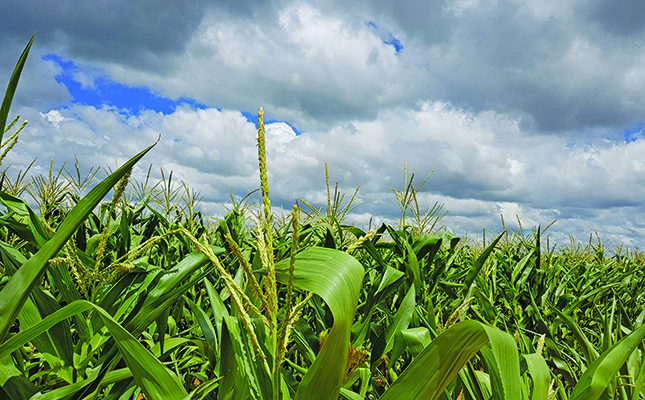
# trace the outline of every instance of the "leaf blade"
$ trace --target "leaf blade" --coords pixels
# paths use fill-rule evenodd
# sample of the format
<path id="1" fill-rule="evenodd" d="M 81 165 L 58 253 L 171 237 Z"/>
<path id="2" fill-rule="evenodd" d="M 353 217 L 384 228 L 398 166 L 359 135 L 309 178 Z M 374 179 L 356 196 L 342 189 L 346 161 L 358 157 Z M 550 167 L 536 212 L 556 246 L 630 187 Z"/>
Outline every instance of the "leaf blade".
<path id="1" fill-rule="evenodd" d="M 42 248 L 22 265 L 0 292 L 0 343 L 4 341 L 11 326 L 30 293 L 37 284 L 47 268 L 49 260 L 56 255 L 94 208 L 120 179 L 157 143 L 155 143 L 138 154 L 101 182 L 76 205 L 61 224 L 56 233 Z"/>

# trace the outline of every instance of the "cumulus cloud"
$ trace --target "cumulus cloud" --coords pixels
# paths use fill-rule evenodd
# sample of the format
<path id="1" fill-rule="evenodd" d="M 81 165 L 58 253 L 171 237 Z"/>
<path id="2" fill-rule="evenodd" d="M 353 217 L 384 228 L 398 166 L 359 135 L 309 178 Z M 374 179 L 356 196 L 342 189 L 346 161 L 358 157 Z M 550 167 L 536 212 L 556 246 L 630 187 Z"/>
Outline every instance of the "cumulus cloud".
<path id="1" fill-rule="evenodd" d="M 557 230 L 561 239 L 566 239 L 565 231 L 583 237 L 596 230 L 630 243 L 637 243 L 645 232 L 645 219 L 624 220 L 629 211 L 643 212 L 638 199 L 645 196 L 640 156 L 645 150 L 645 140 L 617 143 L 598 142 L 591 145 L 572 145 L 564 139 L 523 134 L 518 121 L 494 112 L 469 113 L 445 103 L 422 103 L 413 109 L 399 108 L 384 110 L 371 121 L 358 121 L 326 131 L 308 132 L 298 135 L 286 123 L 267 123 L 267 152 L 274 205 L 288 208 L 298 197 L 324 207 L 326 196 L 324 161 L 328 162 L 331 182 L 337 181 L 348 197 L 361 184 L 359 195 L 363 202 L 350 218 L 364 224 L 374 215 L 384 221 L 393 221 L 400 216 L 391 188 L 402 189 L 404 182 L 403 166 L 407 159 L 409 173 L 417 173 L 417 185 L 433 170 L 419 197 L 421 208 L 426 209 L 438 202 L 449 212 L 443 223 L 456 232 L 479 232 L 484 226 L 501 228 L 500 215 L 504 215 L 508 228 L 517 229 L 516 214 L 527 228 L 560 220 Z M 154 176 L 159 177 L 158 168 L 162 168 L 201 192 L 207 210 L 218 212 L 227 201 L 229 188 L 238 199 L 259 186 L 255 125 L 238 111 L 203 109 L 180 106 L 171 115 L 147 110 L 137 115 L 120 113 L 111 107 L 75 106 L 39 114 L 22 139 L 27 146 L 17 146 L 9 161 L 20 167 L 35 152 L 55 159 L 59 165 L 74 153 L 79 155 L 83 167 L 119 164 L 161 136 L 161 141 L 143 162 L 135 176 L 142 177 L 149 162 L 155 165 Z"/>
<path id="2" fill-rule="evenodd" d="M 239 197 L 258 187 L 254 116 L 259 105 L 265 109 L 273 202 L 288 207 L 298 197 L 324 205 L 324 160 L 329 162 L 331 179 L 348 192 L 360 185 L 363 203 L 351 216 L 357 221 L 395 221 L 398 209 L 390 188 L 402 189 L 404 160 L 420 180 L 434 170 L 419 198 L 427 208 L 436 202 L 447 204 L 446 226 L 459 233 L 501 228 L 500 213 L 511 228 L 517 228 L 515 214 L 520 214 L 525 227 L 560 220 L 549 230 L 561 241 L 570 233 L 582 238 L 596 231 L 631 245 L 644 243 L 643 177 L 645 142 L 642 131 L 645 79 L 643 72 L 645 23 L 636 17 L 641 7 L 630 1 L 578 0 L 572 2 L 507 0 L 494 1 L 452 0 L 400 4 L 378 0 L 340 3 L 330 0 L 304 2 L 296 1 L 140 2 L 135 5 L 114 0 L 93 8 L 68 0 L 49 8 L 33 2 L 12 3 L 0 17 L 0 74 L 7 77 L 30 34 L 39 31 L 12 109 L 31 121 L 8 160 L 18 170 L 39 156 L 34 172 L 43 171 L 52 157 L 59 164 L 77 154 L 83 167 L 120 163 L 162 136 L 162 140 L 144 162 L 168 170 L 202 192 L 206 209 L 218 213 L 230 190 Z M 164 111 L 144 103 L 139 109 L 99 97 L 106 81 L 156 95 L 167 103 Z M 72 81 L 99 100 L 83 100 L 69 87 Z M 71 74 L 64 63 L 77 67 Z"/>

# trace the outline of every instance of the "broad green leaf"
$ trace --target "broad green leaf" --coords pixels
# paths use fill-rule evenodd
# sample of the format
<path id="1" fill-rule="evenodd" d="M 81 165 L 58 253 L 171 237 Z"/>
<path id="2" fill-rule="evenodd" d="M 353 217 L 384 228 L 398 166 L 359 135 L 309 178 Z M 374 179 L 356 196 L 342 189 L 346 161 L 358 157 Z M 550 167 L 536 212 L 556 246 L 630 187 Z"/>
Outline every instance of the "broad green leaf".
<path id="1" fill-rule="evenodd" d="M 122 356 L 130 369 L 135 380 L 146 395 L 147 398 L 154 399 L 180 399 L 188 394 L 181 384 L 178 377 L 166 367 L 144 347 L 138 342 L 136 338 L 115 321 L 109 314 L 99 307 L 93 306 L 94 310 L 100 314 L 108 330 L 114 338 Z"/>
<path id="2" fill-rule="evenodd" d="M 17 349 L 45 332 L 58 323 L 74 315 L 91 309 L 93 305 L 81 299 L 66 306 L 46 317 L 36 324 L 20 332 L 4 342 L 0 346 L 0 359 L 10 354 Z"/>
<path id="3" fill-rule="evenodd" d="M 488 375 L 490 383 L 492 396 L 490 400 L 505 400 L 505 394 L 503 388 L 503 384 L 501 376 L 500 366 L 498 365 L 498 361 L 491 350 L 491 349 L 484 347 L 480 350 L 483 359 L 487 367 Z"/>
<path id="4" fill-rule="evenodd" d="M 8 244 L 0 240 L 0 260 L 4 268 L 4 273 L 10 276 L 22 266 L 26 260 L 25 256 L 17 250 Z"/>
<path id="5" fill-rule="evenodd" d="M 230 342 L 237 367 L 237 374 L 243 377 L 250 392 L 251 398 L 255 400 L 269 400 L 273 397 L 272 393 L 273 389 L 270 372 L 268 368 L 269 359 L 266 364 L 259 358 L 252 345 L 244 327 L 244 322 L 239 317 L 226 316 L 224 320 L 227 332 L 230 336 Z M 227 382 L 227 387 L 231 383 Z"/>
<path id="6" fill-rule="evenodd" d="M 150 292 L 146 301 L 148 303 L 155 301 L 163 295 L 170 292 L 187 280 L 188 277 L 197 270 L 208 263 L 207 257 L 203 254 L 195 252 L 187 255 L 184 259 L 169 270 L 164 273 L 155 286 Z M 225 251 L 223 248 L 215 248 L 215 254 L 218 255 Z"/>
<path id="7" fill-rule="evenodd" d="M 221 348 L 219 371 L 219 375 L 221 379 L 218 394 L 218 400 L 228 400 L 244 398 L 240 392 L 248 397 L 248 386 L 243 377 L 238 371 L 238 366 L 231 336 L 227 328 L 227 324 L 222 322 L 220 350 Z"/>
<path id="8" fill-rule="evenodd" d="M 393 267 L 387 266 L 384 271 L 383 278 L 380 280 L 378 288 L 375 294 L 376 295 L 389 286 L 405 275 L 405 273 Z"/>
<path id="9" fill-rule="evenodd" d="M 87 378 L 72 384 L 68 385 L 49 391 L 45 394 L 39 393 L 31 397 L 30 400 L 59 400 L 76 393 L 93 382 L 98 376 L 99 368 L 94 368 L 87 373 Z M 106 375 L 102 381 L 103 384 L 106 385 L 120 381 L 128 378 L 132 378 L 132 374 L 128 368 L 123 368 L 118 370 L 112 371 Z"/>
<path id="10" fill-rule="evenodd" d="M 448 329 L 432 341 L 403 372 L 381 398 L 383 400 L 434 400 L 439 398 L 446 388 L 472 356 L 490 341 L 492 346 L 492 351 L 499 365 L 502 388 L 496 388 L 503 391 L 503 398 L 509 400 L 516 400 L 521 399 L 521 387 L 517 349 L 513 338 L 508 334 L 473 320 L 468 320 L 459 323 Z"/>
<path id="11" fill-rule="evenodd" d="M 488 371 L 491 378 L 491 385 L 494 399 L 509 400 L 522 399 L 522 384 L 519 372 L 519 364 L 518 351 L 513 336 L 507 333 L 484 324 L 483 326 L 491 343 L 491 353 L 495 360 L 496 366 L 496 372 Z M 492 380 L 493 375 L 499 380 Z"/>
<path id="12" fill-rule="evenodd" d="M 425 255 L 430 254 L 428 261 L 428 266 L 432 263 L 436 254 L 441 246 L 443 239 L 442 235 L 437 235 L 425 233 L 415 239 L 412 247 L 419 261 L 423 259 Z"/>
<path id="13" fill-rule="evenodd" d="M 145 299 L 141 309 L 132 313 L 132 320 L 126 324 L 127 329 L 134 334 L 139 334 L 145 330 L 154 321 L 176 302 L 187 290 L 213 271 L 214 265 L 208 266 L 208 260 L 206 256 L 200 253 L 192 253 L 188 255 L 179 263 L 165 274 L 160 280 L 159 284 L 163 286 L 162 290 L 155 287 Z M 175 274 L 180 275 L 184 278 L 184 282 L 174 279 L 164 280 L 164 277 Z M 192 273 L 199 271 L 201 272 L 186 282 L 185 281 Z"/>
<path id="14" fill-rule="evenodd" d="M 533 383 L 532 388 L 533 386 L 531 400 L 548 400 L 548 394 L 551 378 L 550 371 L 542 355 L 535 353 L 531 354 L 526 354 L 522 356 L 526 362 L 528 371 L 531 376 Z"/>
<path id="15" fill-rule="evenodd" d="M 556 307 L 551 307 L 551 309 L 557 313 L 558 317 L 562 320 L 569 330 L 571 330 L 579 345 L 588 364 L 590 364 L 598 358 L 598 353 L 591 342 L 587 337 L 582 331 L 576 322 L 570 316 L 565 313 L 561 311 Z"/>
<path id="16" fill-rule="evenodd" d="M 407 292 L 391 322 L 387 326 L 383 333 L 375 343 L 371 356 L 371 360 L 372 364 L 376 363 L 382 356 L 391 350 L 394 344 L 394 340 L 396 333 L 404 329 L 407 329 L 414 313 L 415 304 L 415 287 L 413 283 Z"/>
<path id="17" fill-rule="evenodd" d="M 492 398 L 491 393 L 490 376 L 485 372 L 473 369 L 472 363 L 468 363 L 465 368 L 459 371 L 458 375 L 462 384 L 463 384 L 471 399 L 476 400 L 488 400 Z"/>
<path id="18" fill-rule="evenodd" d="M 645 324 L 637 329 L 604 352 L 593 362 L 581 376 L 570 397 L 570 400 L 595 400 L 600 398 L 635 348 L 640 345 L 645 338 Z"/>
<path id="19" fill-rule="evenodd" d="M 423 351 L 431 341 L 430 333 L 426 327 L 418 327 L 416 328 L 404 329 L 397 332 L 395 336 L 394 343 L 390 359 L 390 363 L 392 363 L 398 359 L 406 349 L 414 357 Z"/>
<path id="20" fill-rule="evenodd" d="M 412 275 L 413 281 L 413 285 L 416 289 L 415 295 L 416 293 L 417 297 L 420 293 L 420 291 L 423 286 L 421 282 L 421 273 L 418 259 L 415 252 L 407 241 L 401 241 L 405 247 L 407 256 L 405 260 L 405 266 L 408 273 Z"/>
<path id="21" fill-rule="evenodd" d="M 0 399 L 27 399 L 37 393 L 37 389 L 21 371 L 16 368 L 10 356 L 8 354 L 3 357 L 0 357 Z"/>
<path id="22" fill-rule="evenodd" d="M 362 397 L 357 393 L 345 388 L 341 388 L 340 391 L 340 396 L 345 399 L 350 400 L 363 400 L 364 398 Z"/>
<path id="23" fill-rule="evenodd" d="M 24 330 L 35 325 L 42 320 L 41 314 L 30 297 L 25 303 L 19 315 L 21 330 Z M 32 341 L 36 348 L 42 353 L 48 353 L 58 357 L 62 361 L 63 357 L 59 355 L 49 332 L 45 332 L 45 333 L 33 339 Z"/>
<path id="24" fill-rule="evenodd" d="M 52 327 L 48 332 L 56 349 L 58 356 L 65 362 L 66 366 L 73 366 L 73 357 L 74 351 L 70 326 L 69 321 L 65 320 Z M 41 315 L 50 315 L 61 308 L 59 304 L 50 292 L 37 287 L 32 293 L 33 297 Z"/>
<path id="25" fill-rule="evenodd" d="M 37 324 L 15 335 L 0 346 L 0 359 L 1 359 L 61 321 L 81 312 L 92 309 L 99 314 L 113 338 L 132 374 L 136 381 L 149 399 L 179 399 L 184 397 L 187 393 L 179 381 L 178 377 L 167 368 L 126 330 L 103 309 L 87 301 L 79 300 L 64 307 L 45 318 Z"/>
<path id="26" fill-rule="evenodd" d="M 49 260 L 57 255 L 60 250 L 96 206 L 118 182 L 154 145 L 152 145 L 134 157 L 100 183 L 75 206 L 58 228 L 56 233 L 39 251 L 26 261 L 23 265 L 10 279 L 0 293 L 0 344 L 4 341 L 11 325 L 15 320 L 20 310 L 33 289 L 38 284 L 46 269 Z"/>
<path id="27" fill-rule="evenodd" d="M 161 315 L 165 313 L 169 308 L 176 304 L 177 301 L 186 291 L 213 271 L 214 266 L 202 268 L 204 260 L 200 257 L 193 257 L 189 265 L 185 265 L 178 269 L 178 273 L 181 271 L 191 270 L 192 272 L 199 271 L 190 281 L 163 294 L 155 300 L 148 302 L 147 296 L 135 306 L 131 313 L 132 318 L 129 322 L 124 323 L 126 330 L 136 336 L 140 334 Z M 102 375 L 108 372 L 118 364 L 119 360 L 118 354 L 111 341 L 104 346 L 101 358 L 105 363 L 100 373 Z M 95 383 L 81 393 L 79 399 L 87 395 L 96 389 Z M 168 290 L 172 289 L 172 285 L 167 285 Z"/>
<path id="28" fill-rule="evenodd" d="M 400 280 L 406 274 L 390 266 L 386 266 L 383 273 L 378 287 L 371 287 L 367 297 L 367 301 L 360 312 L 363 314 L 362 320 L 356 322 L 352 327 L 352 346 L 357 347 L 362 345 L 366 339 L 369 329 L 372 315 L 383 298 L 387 297 L 390 292 L 394 290 L 397 286 L 391 286 L 396 282 Z"/>
<path id="29" fill-rule="evenodd" d="M 229 315 L 228 310 L 221 299 L 221 298 L 211 283 L 207 278 L 203 278 L 203 282 L 210 301 L 216 328 L 217 330 L 217 337 L 221 338 L 222 332 L 221 332 L 224 317 Z"/>
<path id="30" fill-rule="evenodd" d="M 137 304 L 130 314 L 134 316 L 129 322 L 124 323 L 126 330 L 136 336 L 140 334 L 161 315 L 165 313 L 186 291 L 213 271 L 214 266 L 203 268 L 203 259 L 199 257 L 191 259 L 190 265 L 185 265 L 177 270 L 186 272 L 184 268 L 194 271 L 201 271 L 189 281 L 165 294 L 161 294 L 156 300 L 149 302 L 147 297 Z M 120 359 L 116 350 L 113 345 L 113 341 L 104 346 L 101 358 L 104 363 L 100 373 L 100 376 L 108 372 L 116 366 Z M 76 398 L 82 398 L 92 392 L 96 389 L 96 383 L 84 389 L 84 393 L 78 393 Z M 172 285 L 167 285 L 168 289 L 172 288 Z"/>
<path id="31" fill-rule="evenodd" d="M 298 387 L 297 400 L 336 400 L 344 378 L 349 350 L 350 332 L 361 287 L 364 273 L 362 265 L 350 255 L 340 251 L 323 248 L 311 248 L 297 254 L 293 281 L 295 287 L 318 294 L 327 304 L 334 316 L 334 324 L 328 335 L 324 345 Z M 288 280 L 289 260 L 276 264 L 276 278 L 284 283 Z"/>
<path id="32" fill-rule="evenodd" d="M 216 388 L 220 387 L 220 382 L 221 378 L 217 377 L 202 383 L 186 397 L 182 400 L 201 400 L 206 398 L 210 399 L 214 398 L 209 395 L 214 392 Z"/>
<path id="33" fill-rule="evenodd" d="M 528 262 L 534 255 L 532 251 L 527 254 L 517 263 L 513 269 L 511 277 L 511 281 L 514 283 L 517 283 L 517 280 L 521 273 L 522 274 L 524 269 Z"/>
<path id="34" fill-rule="evenodd" d="M 204 335 L 206 341 L 211 348 L 215 352 L 219 352 L 217 342 L 217 338 L 214 326 L 204 311 L 192 301 L 188 297 L 184 296 L 184 299 L 191 310 L 197 319 L 199 325 Z"/>
<path id="35" fill-rule="evenodd" d="M 67 320 L 63 320 L 42 334 L 32 340 L 33 344 L 57 375 L 69 383 L 73 382 L 73 349 L 69 323 Z M 32 297 L 28 298 L 19 314 L 20 326 L 22 330 L 26 329 L 42 321 L 42 316 L 46 316 L 61 308 L 57 301 L 49 296 L 45 295 L 43 290 L 39 287 L 36 287 Z M 37 301 L 36 303 L 32 300 L 34 297 Z"/>
<path id="36" fill-rule="evenodd" d="M 33 253 L 37 251 L 52 237 L 45 229 L 41 221 L 25 200 L 11 195 L 3 191 L 0 191 L 0 202 L 7 208 L 7 214 L 0 217 L 0 224 L 7 226 L 10 230 L 14 232 L 22 239 L 28 242 L 28 248 L 33 249 Z"/>

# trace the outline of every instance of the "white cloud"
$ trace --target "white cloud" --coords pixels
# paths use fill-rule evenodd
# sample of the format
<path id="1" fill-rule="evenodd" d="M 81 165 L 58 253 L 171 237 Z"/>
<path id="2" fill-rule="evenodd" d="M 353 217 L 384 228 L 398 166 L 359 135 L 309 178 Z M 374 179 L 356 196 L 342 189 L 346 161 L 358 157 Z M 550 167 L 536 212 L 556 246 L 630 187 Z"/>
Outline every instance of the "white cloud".
<path id="1" fill-rule="evenodd" d="M 414 183 L 419 184 L 428 172 L 434 171 L 419 197 L 420 205 L 424 210 L 438 202 L 449 212 L 443 223 L 456 232 L 479 232 L 483 228 L 501 227 L 500 215 L 504 215 L 508 228 L 517 229 L 516 214 L 520 217 L 526 230 L 539 224 L 544 227 L 557 218 L 565 221 L 550 229 L 562 239 L 570 232 L 583 237 L 596 230 L 609 237 L 631 237 L 629 243 L 638 243 L 645 231 L 645 218 L 624 223 L 628 208 L 640 207 L 638 199 L 645 196 L 641 156 L 645 150 L 645 140 L 626 143 L 593 142 L 589 145 L 569 145 L 564 139 L 523 134 L 518 121 L 495 112 L 469 113 L 444 103 L 420 103 L 416 108 L 397 108 L 385 110 L 372 120 L 357 121 L 325 131 L 304 132 L 298 136 L 287 124 L 279 122 L 266 125 L 269 175 L 274 205 L 288 207 L 298 196 L 320 207 L 326 204 L 324 160 L 328 160 L 332 184 L 338 180 L 347 201 L 357 186 L 361 185 L 360 197 L 363 203 L 352 215 L 351 221 L 369 221 L 369 215 L 384 221 L 393 221 L 400 215 L 391 188 L 403 189 L 403 161 L 408 160 L 409 173 L 418 173 Z M 136 173 L 140 179 L 149 163 L 154 163 L 153 177 L 159 178 L 158 168 L 174 172 L 174 177 L 203 193 L 205 210 L 215 213 L 223 212 L 220 204 L 228 202 L 228 189 L 240 197 L 259 186 L 255 126 L 237 111 L 180 107 L 170 115 L 145 110 L 139 115 L 126 115 L 112 108 L 77 105 L 44 113 L 27 127 L 10 161 L 18 169 L 39 153 L 43 163 L 52 156 L 58 165 L 77 154 L 85 171 L 91 166 L 120 164 L 156 140 L 160 133 L 162 139 L 142 162 Z M 576 213 L 595 209 L 605 209 L 584 218 Z"/>
<path id="2" fill-rule="evenodd" d="M 255 128 L 243 115 L 263 105 L 267 118 L 283 122 L 267 124 L 269 171 L 275 203 L 288 205 L 298 196 L 321 205 L 325 204 L 324 161 L 329 163 L 331 179 L 349 194 L 360 184 L 363 203 L 351 216 L 357 221 L 372 215 L 391 222 L 399 215 L 390 187 L 402 188 L 404 160 L 417 175 L 416 182 L 434 169 L 420 198 L 426 208 L 438 201 L 447 205 L 446 225 L 457 233 L 501 228 L 500 213 L 510 225 L 518 212 L 526 225 L 546 225 L 557 217 L 560 221 L 550 229 L 554 238 L 565 241 L 569 232 L 582 238 L 595 231 L 634 244 L 645 243 L 644 139 L 624 143 L 623 132 L 644 121 L 642 91 L 645 81 L 641 66 L 644 59 L 642 21 L 625 18 L 631 8 L 620 3 L 609 8 L 585 1 L 564 3 L 551 0 L 482 2 L 473 0 L 400 4 L 376 0 L 341 4 L 333 1 L 299 2 L 286 0 L 257 5 L 235 4 L 184 10 L 169 20 L 181 35 L 135 35 L 131 32 L 156 32 L 159 19 L 152 18 L 146 27 L 127 23 L 141 14 L 116 16 L 119 24 L 131 28 L 113 38 L 104 25 L 96 33 L 70 25 L 60 15 L 44 28 L 33 50 L 16 98 L 15 107 L 31 122 L 7 160 L 18 170 L 39 156 L 34 172 L 43 172 L 52 157 L 60 164 L 77 153 L 83 167 L 120 163 L 163 136 L 160 142 L 141 164 L 139 175 L 148 163 L 166 169 L 203 193 L 207 211 L 221 213 L 229 188 L 239 197 L 258 186 Z M 56 53 L 80 66 L 74 78 L 88 89 L 102 73 L 120 83 L 140 87 L 175 98 L 188 97 L 214 108 L 199 109 L 183 106 L 168 115 L 146 110 L 136 116 L 108 107 L 69 104 L 69 92 L 55 80 L 58 65 L 38 59 L 46 53 Z M 2 75 L 8 75 L 15 60 L 3 51 Z M 6 39 L 16 35 L 9 24 L 0 25 Z M 387 40 L 398 38 L 405 48 L 398 53 Z M 25 45 L 4 39 L 11 51 Z M 100 20 L 100 15 L 87 11 L 91 21 Z M 27 2 L 33 14 L 41 9 Z"/>
<path id="3" fill-rule="evenodd" d="M 275 19 L 249 20 L 240 21 L 223 13 L 212 13 L 206 16 L 180 59 L 182 68 L 163 75 L 122 68 L 118 63 L 105 63 L 101 64 L 114 79 L 131 84 L 144 84 L 159 90 L 172 97 L 187 96 L 214 107 L 226 103 L 227 107 L 249 111 L 261 106 L 277 119 L 288 120 L 308 129 L 329 128 L 334 125 L 327 122 L 342 119 L 352 119 L 355 114 L 373 117 L 380 107 L 395 105 L 409 98 L 411 93 L 417 93 L 426 80 L 422 72 L 422 65 L 414 66 L 404 62 L 392 46 L 384 43 L 379 32 L 372 29 L 363 20 L 360 24 L 343 17 L 325 13 L 308 3 L 297 2 L 288 4 L 276 11 Z"/>

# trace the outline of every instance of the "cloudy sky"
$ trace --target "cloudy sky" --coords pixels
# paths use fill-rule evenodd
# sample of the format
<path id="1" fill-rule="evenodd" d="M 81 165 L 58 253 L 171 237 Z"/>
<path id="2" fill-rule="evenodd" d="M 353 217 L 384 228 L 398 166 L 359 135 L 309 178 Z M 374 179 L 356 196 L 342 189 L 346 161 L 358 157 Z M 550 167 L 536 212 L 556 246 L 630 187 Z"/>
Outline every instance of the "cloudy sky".
<path id="1" fill-rule="evenodd" d="M 152 164 L 155 177 L 164 169 L 202 193 L 204 212 L 221 215 L 230 191 L 239 198 L 259 186 L 255 140 L 258 107 L 264 107 L 268 133 L 268 157 L 273 204 L 289 209 L 297 196 L 322 207 L 326 201 L 324 161 L 329 163 L 331 180 L 350 195 L 359 184 L 362 203 L 350 217 L 360 226 L 374 220 L 393 222 L 400 214 L 391 188 L 403 189 L 405 160 L 419 183 L 433 170 L 419 198 L 422 208 L 440 202 L 449 213 L 441 223 L 456 234 L 481 237 L 482 230 L 501 231 L 501 213 L 509 229 L 516 229 L 518 214 L 525 229 L 557 221 L 548 231 L 552 240 L 567 245 L 570 235 L 586 242 L 594 231 L 609 245 L 645 246 L 645 94 L 645 3 L 631 0 L 500 0 L 352 1 L 181 1 L 52 1 L 3 2 L 0 25 L 0 85 L 5 85 L 20 54 L 33 32 L 38 31 L 11 112 L 30 122 L 6 162 L 16 174 L 37 157 L 33 173 L 43 173 L 53 158 L 56 167 L 77 155 L 82 168 L 120 164 L 162 136 L 160 142 L 134 172 L 139 176 Z"/>

